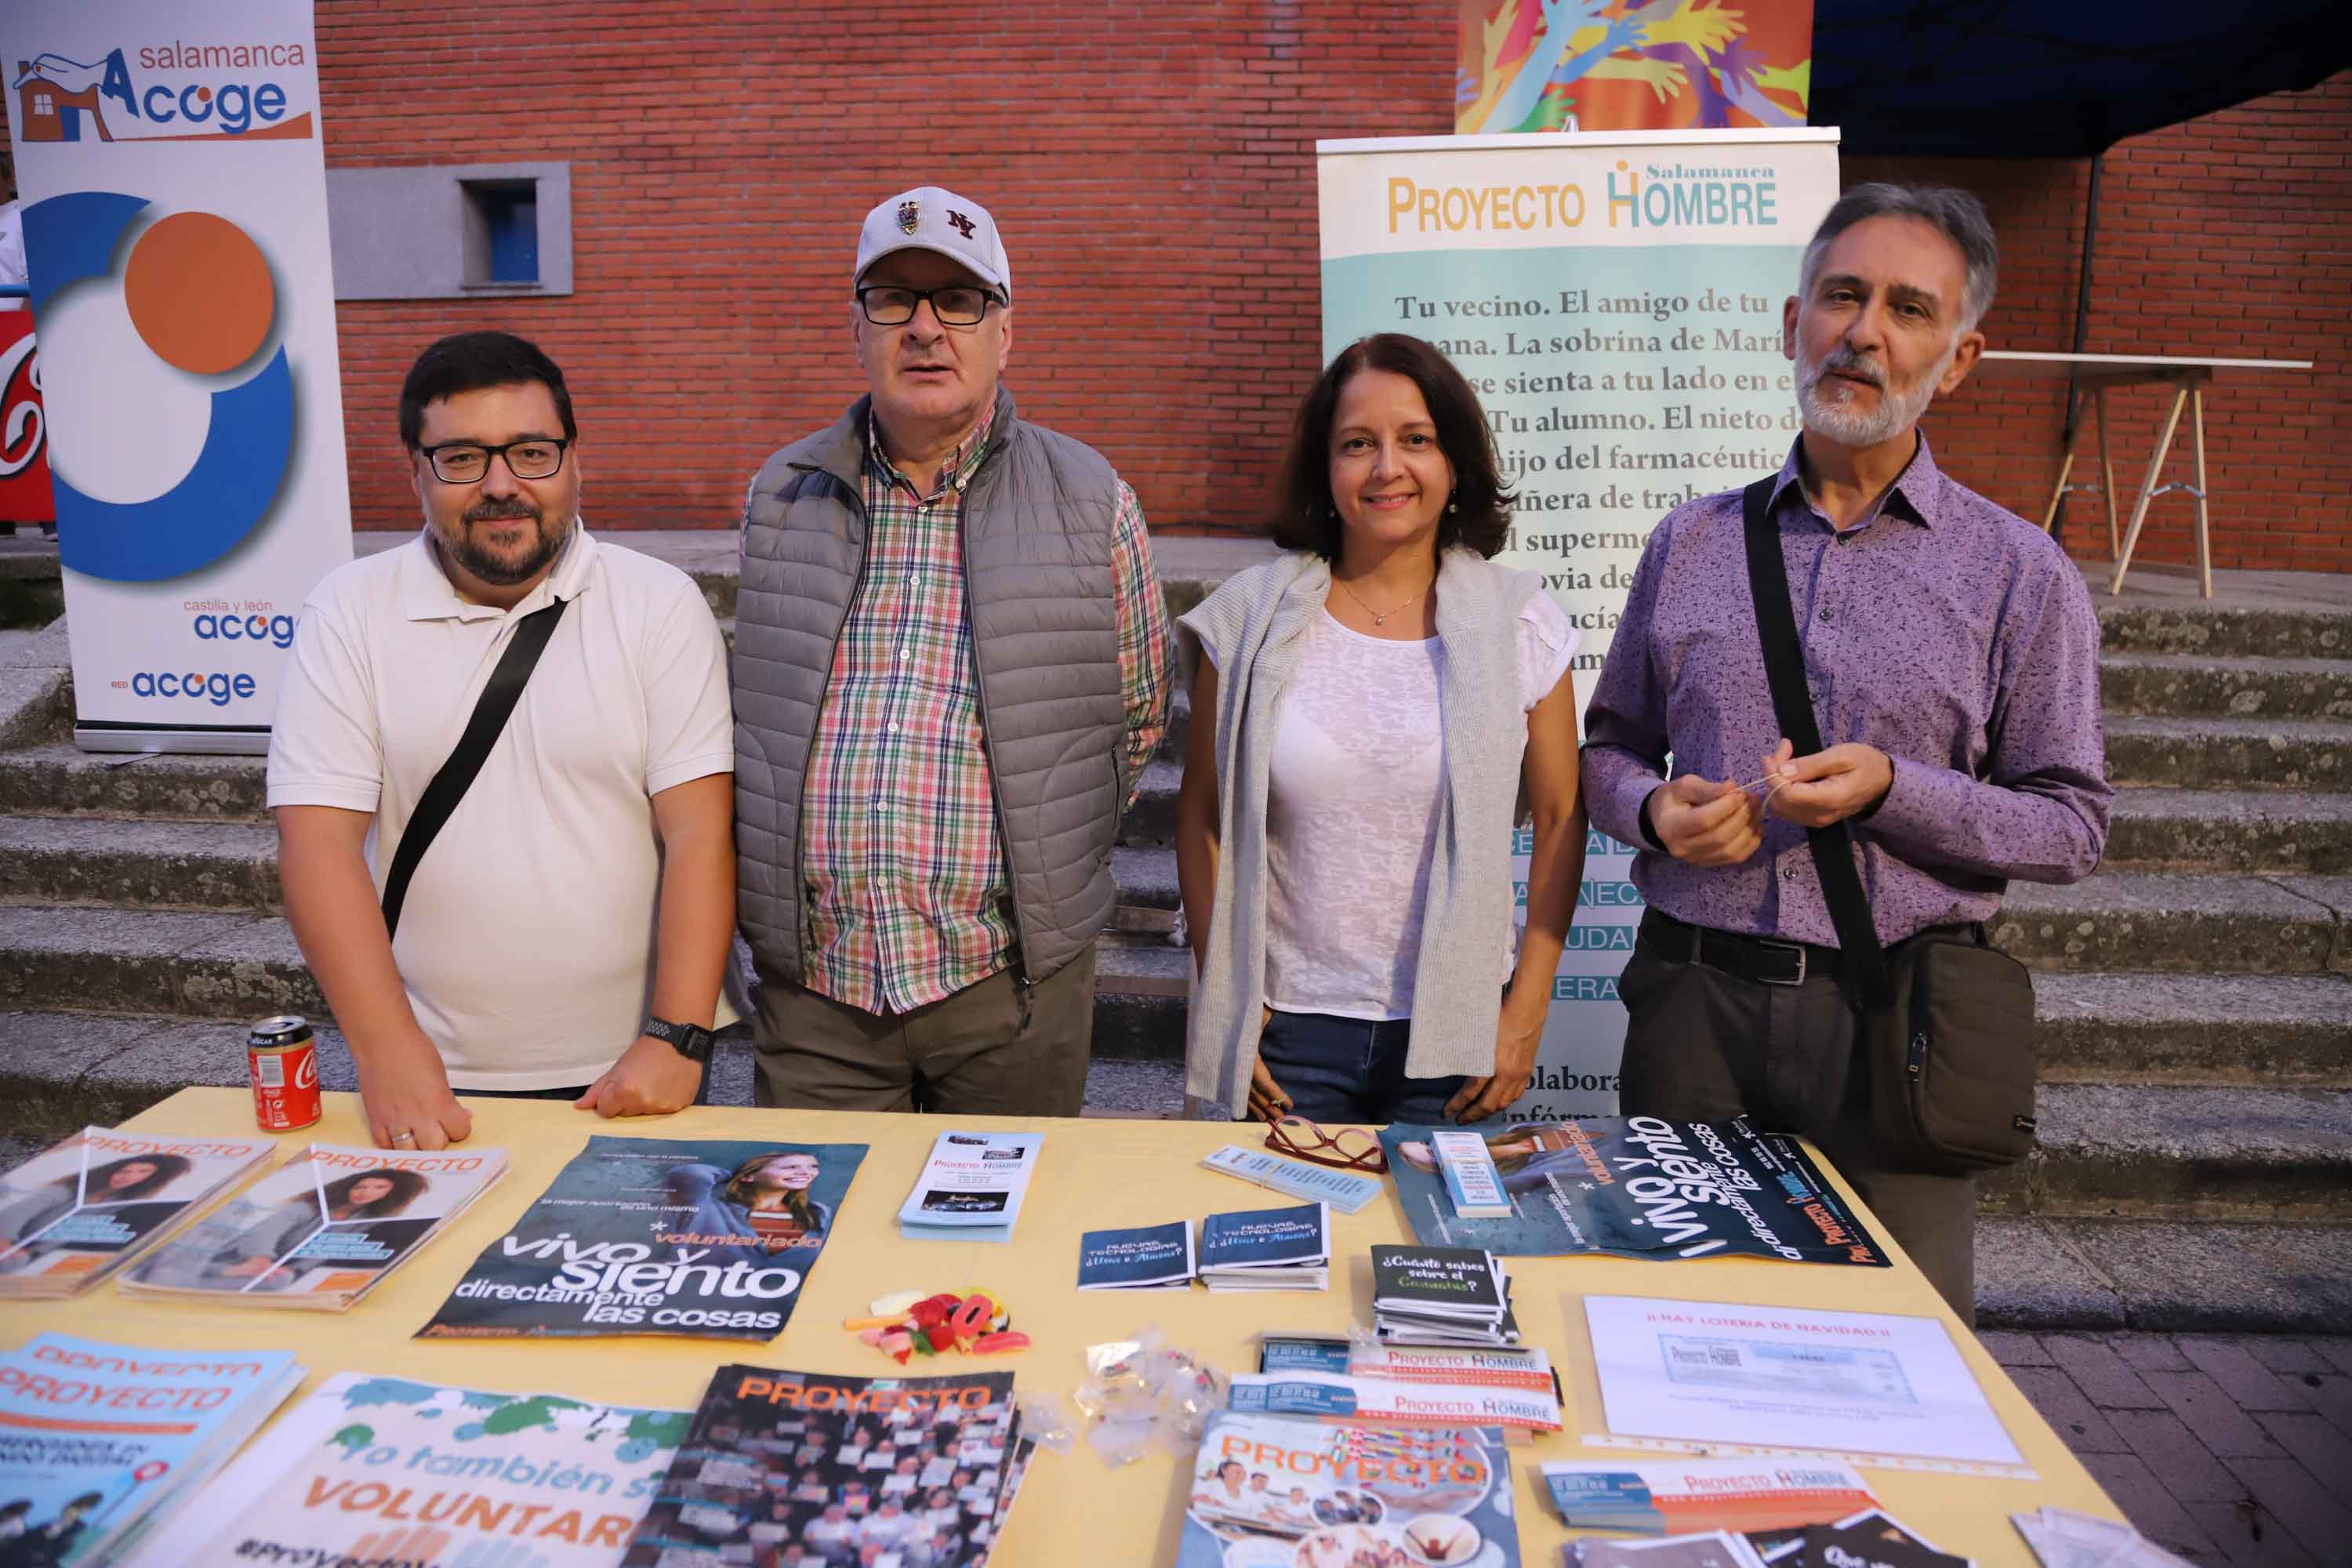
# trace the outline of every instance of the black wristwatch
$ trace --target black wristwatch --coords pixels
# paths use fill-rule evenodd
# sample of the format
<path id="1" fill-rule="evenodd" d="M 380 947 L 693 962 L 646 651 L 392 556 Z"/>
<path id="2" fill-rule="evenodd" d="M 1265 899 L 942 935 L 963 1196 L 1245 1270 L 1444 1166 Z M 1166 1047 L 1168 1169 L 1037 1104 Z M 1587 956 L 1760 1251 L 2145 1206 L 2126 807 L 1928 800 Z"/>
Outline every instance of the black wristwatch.
<path id="1" fill-rule="evenodd" d="M 714 1032 L 697 1026 L 674 1023 L 650 1016 L 644 1025 L 643 1034 L 666 1041 L 681 1056 L 691 1061 L 703 1064 L 709 1059 L 715 1039 Z"/>

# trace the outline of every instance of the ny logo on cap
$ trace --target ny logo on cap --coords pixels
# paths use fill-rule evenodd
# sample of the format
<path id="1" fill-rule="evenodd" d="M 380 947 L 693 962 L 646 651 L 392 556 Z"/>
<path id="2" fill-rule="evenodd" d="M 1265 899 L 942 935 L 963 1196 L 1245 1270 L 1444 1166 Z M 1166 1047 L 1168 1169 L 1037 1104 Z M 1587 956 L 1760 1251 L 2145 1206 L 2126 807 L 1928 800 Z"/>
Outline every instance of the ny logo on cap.
<path id="1" fill-rule="evenodd" d="M 896 215 L 898 224 L 903 233 L 911 236 L 917 232 L 919 222 L 919 204 L 910 200 L 900 203 Z"/>
<path id="2" fill-rule="evenodd" d="M 965 238 L 970 239 L 973 237 L 975 226 L 973 220 L 950 208 L 947 214 L 947 219 Z"/>

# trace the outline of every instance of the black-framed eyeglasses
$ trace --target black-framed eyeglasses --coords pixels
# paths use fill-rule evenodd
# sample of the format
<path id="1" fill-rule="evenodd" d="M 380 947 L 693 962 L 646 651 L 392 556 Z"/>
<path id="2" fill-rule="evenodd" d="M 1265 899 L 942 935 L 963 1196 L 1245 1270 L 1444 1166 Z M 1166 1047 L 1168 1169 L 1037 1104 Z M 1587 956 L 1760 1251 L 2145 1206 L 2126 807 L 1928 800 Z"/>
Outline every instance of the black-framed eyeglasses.
<path id="1" fill-rule="evenodd" d="M 937 318 L 943 325 L 966 326 L 980 324 L 991 305 L 1003 303 L 992 291 L 982 287 L 959 285 L 927 290 L 880 285 L 857 288 L 855 295 L 866 320 L 876 325 L 900 325 L 911 321 L 919 303 L 929 300 Z"/>
<path id="2" fill-rule="evenodd" d="M 420 448 L 437 479 L 447 484 L 469 484 L 485 479 L 492 458 L 502 458 L 515 479 L 534 480 L 551 478 L 561 469 L 571 439 L 540 437 L 531 437 L 497 446 L 456 442 Z"/>

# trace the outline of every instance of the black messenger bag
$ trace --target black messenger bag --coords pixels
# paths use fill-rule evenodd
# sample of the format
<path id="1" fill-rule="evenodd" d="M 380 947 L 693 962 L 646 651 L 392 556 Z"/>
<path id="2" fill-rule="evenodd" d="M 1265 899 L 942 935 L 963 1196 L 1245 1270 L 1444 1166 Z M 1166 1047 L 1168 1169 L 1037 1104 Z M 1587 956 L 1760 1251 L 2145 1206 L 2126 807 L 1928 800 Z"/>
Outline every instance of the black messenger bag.
<path id="1" fill-rule="evenodd" d="M 2018 961 L 1984 944 L 1981 930 L 1934 929 L 1882 950 L 1855 862 L 1846 822 L 1808 831 L 1808 844 L 1840 943 L 1847 997 L 1861 1011 L 1862 1054 L 1871 1092 L 1873 1137 L 1888 1156 L 1924 1171 L 1956 1175 L 2016 1163 L 2032 1146 L 2035 1126 L 2036 1022 L 2031 975 Z M 1801 756 L 1822 750 L 1799 642 L 1778 531 L 1765 516 L 1772 479 L 1749 485 L 1743 493 L 1747 564 L 1776 720 Z"/>
<path id="2" fill-rule="evenodd" d="M 460 740 L 422 793 L 394 854 L 381 901 L 388 936 L 396 934 L 408 886 L 422 858 L 468 790 L 503 730 L 569 602 L 556 600 L 520 618 L 483 689 Z"/>

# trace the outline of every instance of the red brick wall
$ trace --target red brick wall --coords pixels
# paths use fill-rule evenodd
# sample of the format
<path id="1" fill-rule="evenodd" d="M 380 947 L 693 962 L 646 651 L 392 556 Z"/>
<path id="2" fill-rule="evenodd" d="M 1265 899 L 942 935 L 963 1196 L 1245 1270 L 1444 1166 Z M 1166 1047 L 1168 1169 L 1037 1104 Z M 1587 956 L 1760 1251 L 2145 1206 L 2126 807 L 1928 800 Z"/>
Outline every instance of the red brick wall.
<path id="1" fill-rule="evenodd" d="M 418 348 L 442 331 L 495 324 L 534 337 L 566 367 L 583 417 L 589 516 L 610 526 L 729 527 L 751 470 L 778 443 L 832 420 L 862 386 L 849 353 L 845 294 L 857 221 L 876 200 L 915 183 L 944 183 L 989 205 L 1007 235 L 1020 305 L 1010 384 L 1026 414 L 1100 446 L 1136 486 L 1160 528 L 1244 527 L 1256 518 L 1293 405 L 1319 363 L 1312 142 L 1318 136 L 1436 134 L 1451 129 L 1451 4 L 1043 3 L 1024 8 L 792 4 L 753 0 L 722 8 L 562 2 L 501 12 L 421 0 L 329 0 L 319 10 L 328 156 L 335 165 L 563 159 L 572 163 L 575 293 L 564 299 L 345 302 L 339 308 L 356 515 L 362 527 L 406 527 L 415 515 L 392 422 L 398 381 Z M 2224 387 L 2208 415 L 2221 564 L 2352 568 L 2352 534 L 2335 521 L 2352 488 L 2352 398 L 2337 343 L 2352 299 L 2352 76 L 2309 94 L 2271 99 L 2129 143 L 2108 156 L 2090 347 L 2320 358 L 2320 375 Z M 1895 173 L 1957 180 L 1986 195 L 2009 251 L 2003 294 L 1988 326 L 2006 346 L 2067 348 L 2085 164 L 1976 163 L 1906 168 L 1854 159 L 1850 178 Z M 1968 390 L 1937 422 L 1943 460 L 2004 502 L 2038 514 L 2063 403 L 2054 385 Z M 2187 560 L 2186 500 L 2159 500 L 2142 557 Z M 2137 392 L 2117 407 L 2122 458 L 2144 459 L 2157 397 Z"/>

